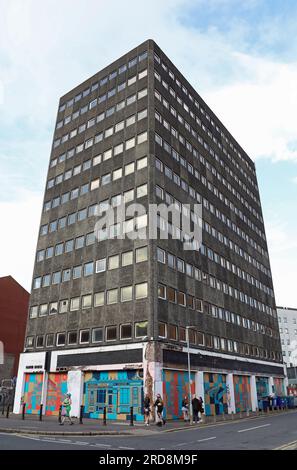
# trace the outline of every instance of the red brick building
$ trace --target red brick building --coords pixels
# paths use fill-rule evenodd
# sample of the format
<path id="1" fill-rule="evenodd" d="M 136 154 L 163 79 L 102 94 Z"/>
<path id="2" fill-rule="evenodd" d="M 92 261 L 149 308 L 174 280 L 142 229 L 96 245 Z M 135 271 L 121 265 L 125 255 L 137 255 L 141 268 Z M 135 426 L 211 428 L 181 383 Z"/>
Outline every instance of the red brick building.
<path id="1" fill-rule="evenodd" d="M 4 378 L 11 378 L 17 375 L 19 356 L 23 350 L 29 300 L 29 294 L 15 279 L 10 276 L 0 277 L 0 337 L 4 350 L 4 365 L 0 359 L 0 380 Z"/>

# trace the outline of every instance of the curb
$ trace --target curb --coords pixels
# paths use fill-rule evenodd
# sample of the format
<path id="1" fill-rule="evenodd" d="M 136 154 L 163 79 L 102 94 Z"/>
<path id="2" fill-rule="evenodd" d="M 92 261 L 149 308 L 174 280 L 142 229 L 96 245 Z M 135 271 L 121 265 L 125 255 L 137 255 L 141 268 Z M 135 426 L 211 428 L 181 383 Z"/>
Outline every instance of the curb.
<path id="1" fill-rule="evenodd" d="M 285 444 L 279 447 L 272 449 L 275 450 L 296 450 L 297 448 L 297 441 L 292 441 L 292 442 Z"/>
<path id="2" fill-rule="evenodd" d="M 0 428 L 0 433 L 14 434 L 37 435 L 45 435 L 78 436 L 86 436 L 109 435 L 134 435 L 133 433 L 126 431 L 100 431 L 78 432 L 48 431 L 25 429 L 19 430 L 21 429 L 5 428 Z"/>

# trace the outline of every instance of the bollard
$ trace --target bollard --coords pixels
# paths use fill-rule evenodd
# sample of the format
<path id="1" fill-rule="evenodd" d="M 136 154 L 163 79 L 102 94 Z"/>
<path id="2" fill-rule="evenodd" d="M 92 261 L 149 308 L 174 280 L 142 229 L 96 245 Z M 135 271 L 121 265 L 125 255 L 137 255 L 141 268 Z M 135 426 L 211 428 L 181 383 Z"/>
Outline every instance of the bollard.
<path id="1" fill-rule="evenodd" d="M 250 416 L 250 412 L 248 408 L 246 411 L 246 417 L 249 417 Z"/>
<path id="2" fill-rule="evenodd" d="M 10 405 L 9 403 L 7 407 L 6 418 L 9 418 L 10 406 Z"/>
<path id="3" fill-rule="evenodd" d="M 216 414 L 214 414 L 213 418 L 213 422 L 216 423 Z"/>
<path id="4" fill-rule="evenodd" d="M 59 410 L 58 418 L 58 422 L 61 423 L 62 421 L 61 417 L 62 415 L 62 405 L 60 405 Z"/>
<path id="5" fill-rule="evenodd" d="M 242 419 L 242 411 L 240 411 L 239 416 L 240 419 Z"/>
<path id="6" fill-rule="evenodd" d="M 130 409 L 130 426 L 134 426 L 134 421 L 133 410 L 133 406 L 131 406 Z"/>
<path id="7" fill-rule="evenodd" d="M 80 413 L 79 424 L 83 424 L 83 415 L 84 405 L 81 405 L 80 408 Z"/>
<path id="8" fill-rule="evenodd" d="M 103 409 L 103 425 L 106 425 L 107 424 L 106 419 L 106 405 Z"/>
<path id="9" fill-rule="evenodd" d="M 2 411 L 2 415 L 4 415 L 5 411 L 5 401 L 3 398 Z"/>
<path id="10" fill-rule="evenodd" d="M 40 404 L 39 417 L 39 421 L 42 421 L 42 416 L 43 408 L 43 404 Z"/>
<path id="11" fill-rule="evenodd" d="M 234 412 L 232 410 L 231 415 L 231 419 L 234 420 Z"/>
<path id="12" fill-rule="evenodd" d="M 25 418 L 25 413 L 26 403 L 23 403 L 22 408 L 22 420 L 26 419 Z"/>

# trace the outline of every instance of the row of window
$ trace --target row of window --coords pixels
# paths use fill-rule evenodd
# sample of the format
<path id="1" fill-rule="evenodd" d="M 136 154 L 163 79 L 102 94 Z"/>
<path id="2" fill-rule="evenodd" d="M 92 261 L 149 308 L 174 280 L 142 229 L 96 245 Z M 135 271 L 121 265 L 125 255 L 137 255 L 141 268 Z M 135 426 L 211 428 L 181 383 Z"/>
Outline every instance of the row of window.
<path id="1" fill-rule="evenodd" d="M 70 169 L 69 169 L 64 173 L 59 174 L 54 178 L 49 179 L 47 185 L 47 189 L 49 189 L 56 185 L 57 185 L 81 173 L 81 171 L 85 171 L 91 167 L 91 159 L 81 164 L 77 165 Z M 135 123 L 135 122 L 147 117 L 147 109 L 145 109 L 135 114 L 134 114 L 125 120 L 120 122 L 108 129 L 104 133 L 104 138 L 106 138 L 114 132 L 118 132 L 118 131 L 123 129 L 126 122 L 126 126 L 128 126 Z M 89 139 L 85 144 L 86 146 L 89 141 L 88 145 L 93 145 L 93 139 Z M 98 159 L 93 159 L 93 165 L 100 163 Z M 108 153 L 107 152 L 104 159 L 108 159 L 107 157 Z M 111 155 L 111 148 L 110 153 Z"/>
<path id="2" fill-rule="evenodd" d="M 76 102 L 78 102 L 83 98 L 87 96 L 94 91 L 100 87 L 103 86 L 123 73 L 137 65 L 137 63 L 142 61 L 147 58 L 147 51 L 144 52 L 132 59 L 126 64 L 121 65 L 120 67 L 98 81 L 94 82 L 91 86 L 87 88 L 82 92 L 78 94 L 73 98 L 62 104 L 59 108 L 59 112 L 61 112 L 68 108 L 72 107 Z"/>
<path id="3" fill-rule="evenodd" d="M 288 323 L 288 321 L 287 317 L 283 317 L 283 319 L 284 323 Z M 297 319 L 295 318 L 293 318 L 293 324 L 297 324 Z M 283 322 L 282 321 L 282 317 L 279 316 L 278 319 L 279 323 Z"/>
<path id="4" fill-rule="evenodd" d="M 287 339 L 286 341 L 286 345 L 290 345 L 291 343 L 290 339 Z M 282 346 L 283 345 L 285 345 L 285 341 L 283 338 L 281 341 Z M 296 329 L 294 334 L 297 335 L 297 331 Z M 293 341 L 295 341 L 294 339 Z"/>
<path id="5" fill-rule="evenodd" d="M 244 343 L 240 343 L 233 340 L 204 333 L 193 328 L 189 328 L 189 341 L 190 345 L 212 349 L 219 350 L 223 352 L 234 353 L 243 355 L 276 360 L 281 360 L 281 356 L 278 352 L 270 351 L 251 345 Z M 186 328 L 182 327 L 177 327 L 176 325 L 159 322 L 158 329 L 159 338 L 169 339 L 174 341 L 187 342 L 187 337 Z"/>
<path id="6" fill-rule="evenodd" d="M 64 228 L 68 225 L 71 225 L 77 222 L 85 220 L 87 217 L 91 217 L 104 211 L 109 206 L 109 199 L 105 200 L 89 206 L 78 211 L 64 216 L 58 219 L 53 220 L 49 224 L 45 224 L 40 227 L 40 236 L 48 234 Z M 125 176 L 132 174 L 135 170 L 139 171 L 142 169 L 147 167 L 147 157 L 143 157 L 134 162 L 134 161 L 124 166 L 124 172 Z M 125 203 L 127 203 L 135 199 L 135 189 L 131 189 L 124 192 L 122 197 Z M 110 198 L 110 204 L 115 207 L 120 197 L 120 193 Z M 94 165 L 101 161 L 102 155 L 97 155 L 93 160 Z M 138 195 L 143 194 L 143 189 L 139 186 Z"/>
<path id="7" fill-rule="evenodd" d="M 85 277 L 102 272 L 106 271 L 106 257 L 98 260 L 85 263 L 83 265 L 79 265 L 72 268 L 68 268 L 54 272 L 54 273 L 41 276 L 35 277 L 33 281 L 33 289 L 38 289 L 42 287 L 48 287 L 52 284 L 55 285 L 74 279 L 78 279 L 83 276 Z M 116 269 L 120 267 L 120 256 L 118 255 L 113 255 L 108 258 L 108 270 Z M 135 250 L 137 262 L 147 261 L 147 247 L 142 247 Z M 127 265 L 129 259 L 133 258 L 133 251 L 122 253 L 122 267 Z M 65 250 L 73 249 L 73 240 L 65 241 Z M 51 247 L 50 254 L 53 255 L 53 247 Z M 45 256 L 48 256 L 48 250 L 45 250 Z M 60 248 L 62 244 L 55 245 Z M 79 240 L 79 238 L 75 240 Z"/>
<path id="8" fill-rule="evenodd" d="M 110 108 L 96 117 L 96 120 L 101 121 L 108 117 L 108 114 L 112 114 L 116 111 L 123 109 L 127 105 L 134 103 L 137 98 L 137 94 L 129 96 L 129 101 L 125 100 L 120 102 L 114 107 Z M 57 157 L 53 158 L 50 162 L 50 166 L 51 168 L 55 166 L 59 163 L 61 163 L 73 157 L 77 153 L 77 148 L 73 147 Z M 95 143 L 99 142 L 103 140 L 103 132 L 102 132 L 93 138 Z M 82 151 L 84 144 L 80 144 L 78 147 L 79 151 Z M 86 147 L 89 148 L 89 142 Z"/>
<path id="9" fill-rule="evenodd" d="M 48 211 L 78 197 L 83 195 L 93 190 L 106 185 L 122 177 L 123 173 L 122 168 L 118 168 L 112 172 L 107 173 L 101 176 L 101 178 L 97 178 L 91 181 L 91 182 L 75 188 L 70 191 L 45 202 L 43 207 L 44 212 Z M 132 138 L 125 141 L 125 149 L 126 151 L 136 146 L 147 141 L 147 132 L 144 132 Z M 124 144 L 122 143 L 113 148 L 113 157 L 124 151 Z M 103 161 L 105 161 L 112 157 L 112 148 L 103 153 Z M 134 172 L 134 162 L 132 162 L 130 166 L 131 166 L 131 173 Z M 125 175 L 129 174 L 129 168 L 126 174 Z M 99 164 L 99 158 L 98 161 Z"/>
<path id="10" fill-rule="evenodd" d="M 38 348 L 59 346 L 59 347 L 67 345 L 70 346 L 80 344 L 85 345 L 91 343 L 96 344 L 104 341 L 108 342 L 118 340 L 118 336 L 120 340 L 128 340 L 133 338 L 133 325 L 130 323 L 119 325 L 119 336 L 118 333 L 118 327 L 115 325 L 93 328 L 92 330 L 88 329 L 84 329 L 79 331 L 60 332 L 55 335 L 54 333 L 50 333 L 45 336 L 44 335 L 30 336 L 26 337 L 26 348 Z M 144 338 L 147 334 L 147 321 L 143 321 L 134 323 L 134 338 Z"/>
<path id="11" fill-rule="evenodd" d="M 283 330 L 283 328 L 279 328 L 279 332 L 282 333 L 289 334 L 289 330 L 288 328 L 284 328 Z M 297 329 L 294 329 L 294 333 L 296 336 L 297 332 Z"/>
<path id="12" fill-rule="evenodd" d="M 215 262 L 224 268 L 231 272 L 240 279 L 242 279 L 246 282 L 269 295 L 274 299 L 274 294 L 272 290 L 245 271 L 240 268 L 236 265 L 212 250 L 204 244 L 200 246 L 200 251 L 202 255 L 207 256 L 209 260 Z M 175 256 L 169 253 L 167 255 L 168 261 L 168 265 L 173 269 L 177 268 L 180 272 L 185 273 L 185 265 L 186 267 L 186 274 L 193 278 L 194 266 L 184 262 L 179 258 L 176 259 L 180 261 L 177 263 Z M 158 261 L 164 264 L 166 263 L 166 251 L 158 247 L 157 251 Z"/>
<path id="13" fill-rule="evenodd" d="M 73 130 L 66 134 L 54 140 L 53 148 L 55 148 L 73 138 L 77 135 L 83 132 L 87 129 L 87 123 L 88 127 L 92 127 L 96 123 L 101 122 L 104 118 L 113 114 L 114 112 L 124 108 L 124 107 L 136 102 L 136 100 L 139 100 L 146 96 L 147 96 L 147 88 L 143 88 L 142 90 L 138 91 L 138 93 L 129 96 L 124 100 L 119 103 L 115 106 L 110 108 L 104 113 L 99 114 L 97 117 L 90 120 L 86 123 L 81 124 L 78 128 L 74 128 Z M 104 132 L 106 133 L 105 137 L 110 137 L 110 129 L 108 129 Z M 91 147 L 88 139 L 85 144 L 85 148 Z M 98 142 L 99 134 L 94 140 Z M 97 100 L 93 100 L 96 101 L 97 106 Z"/>
<path id="14" fill-rule="evenodd" d="M 273 337 L 278 337 L 278 332 L 273 330 L 269 327 L 241 316 L 223 308 L 198 299 L 191 295 L 178 290 L 172 287 L 159 283 L 158 286 L 158 298 L 162 300 L 166 300 L 174 304 L 194 310 L 198 312 L 206 314 L 219 319 L 228 323 L 231 323 L 244 328 Z"/>
<path id="15" fill-rule="evenodd" d="M 246 160 L 248 159 L 243 158 L 240 152 L 233 143 L 231 139 L 229 140 L 228 138 L 220 128 L 214 121 L 200 104 L 193 97 L 188 91 L 187 89 L 167 66 L 164 62 L 161 63 L 160 57 L 156 54 L 154 54 L 155 61 L 159 64 L 161 64 L 163 69 L 168 72 L 169 76 L 188 97 L 189 99 L 212 126 L 219 133 L 221 137 L 225 142 L 239 158 L 246 167 L 255 175 L 255 170 L 253 166 Z M 237 169 L 243 174 L 244 178 L 248 180 L 252 186 L 254 186 L 256 190 L 257 187 L 254 181 L 245 171 L 231 155 L 227 153 L 229 159 Z M 186 112 L 188 112 L 194 121 L 196 121 L 196 117 L 192 110 L 178 97 L 178 101 Z M 213 139 L 212 133 L 207 128 L 208 135 Z"/>
<path id="16" fill-rule="evenodd" d="M 128 285 L 120 288 L 116 288 L 91 294 L 82 295 L 81 297 L 75 297 L 52 302 L 48 304 L 35 305 L 30 308 L 30 318 L 34 318 L 50 315 L 54 315 L 58 313 L 66 313 L 69 311 L 74 311 L 88 309 L 94 307 L 98 307 L 115 304 L 119 302 L 126 302 L 134 300 L 139 300 L 147 298 L 148 292 L 148 286 L 147 281 L 133 285 Z"/>
<path id="17" fill-rule="evenodd" d="M 163 118 L 156 110 L 155 115 L 156 120 L 164 126 L 167 131 L 171 132 L 172 136 L 176 139 L 183 145 L 192 153 L 198 153 L 196 160 L 201 162 L 207 169 L 209 171 L 219 180 L 220 184 L 222 183 L 234 197 L 236 197 L 250 212 L 254 216 L 263 222 L 261 214 L 253 208 L 241 194 L 223 177 L 221 173 L 202 156 L 185 138 L 182 134 L 177 131 L 174 127 L 170 125 L 168 121 Z M 203 140 L 193 129 L 191 134 L 196 137 L 197 142 L 205 147 L 205 143 L 202 144 Z M 183 120 L 183 119 L 178 113 L 178 121 Z M 251 193 L 246 187 L 247 193 Z M 260 207 L 260 204 L 257 199 L 258 206 Z M 191 173 L 193 175 L 193 167 Z M 190 165 L 188 162 L 188 169 Z M 218 155 L 217 157 L 218 161 L 219 159 Z M 230 175 L 230 172 L 227 173 Z M 254 199 L 254 196 L 251 198 Z"/>
<path id="18" fill-rule="evenodd" d="M 202 272 L 202 277 L 199 269 L 194 266 L 188 265 L 192 270 L 192 275 L 196 280 L 201 281 L 206 284 L 222 293 L 223 293 L 249 306 L 267 314 L 276 317 L 276 312 L 272 308 L 267 305 L 237 289 L 229 284 L 214 277 L 208 274 L 209 273 Z M 184 261 L 177 257 L 177 269 L 179 270 L 184 269 Z M 207 253 L 202 252 L 203 255 Z"/>
<path id="19" fill-rule="evenodd" d="M 98 104 L 113 96 L 117 90 L 118 93 L 136 82 L 137 78 L 137 75 L 129 78 L 127 81 L 123 82 L 117 86 L 117 89 L 114 88 L 106 94 L 99 97 L 91 101 L 84 106 L 73 113 L 64 118 L 64 119 L 57 122 L 56 129 L 60 129 L 60 128 L 74 120 L 85 113 L 89 110 L 93 109 Z M 111 116 L 115 111 L 117 107 L 113 106 L 108 109 L 104 112 L 99 115 L 95 118 L 90 119 L 87 123 L 83 123 L 84 130 L 101 121 L 106 117 Z M 138 78 L 139 80 L 147 76 L 147 68 L 138 74 Z M 105 99 L 102 99 L 102 96 L 105 96 Z M 78 129 L 82 128 L 80 126 Z"/>
<path id="20" fill-rule="evenodd" d="M 216 208 L 204 198 L 202 198 L 203 207 L 213 215 L 217 217 L 217 219 L 224 223 L 228 228 L 233 230 L 235 234 L 242 238 L 246 242 L 255 247 L 255 242 L 232 221 L 226 215 Z M 271 278 L 271 273 L 269 269 L 245 251 L 238 247 L 238 252 L 244 259 Z M 156 188 L 156 194 L 160 199 L 165 200 L 168 205 L 174 204 L 178 210 L 181 210 L 182 203 L 169 193 L 165 191 L 157 185 Z M 179 186 L 183 180 L 157 158 L 155 160 L 156 169 L 163 173 L 169 178 L 173 177 L 173 182 Z M 227 238 L 221 234 L 217 236 L 220 241 L 228 246 L 227 242 Z M 204 226 L 206 231 L 209 233 L 214 230 L 209 224 L 205 223 Z M 233 242 L 229 241 L 234 244 L 234 249 L 237 250 L 237 245 Z M 196 217 L 191 211 L 191 217 Z"/>
<path id="21" fill-rule="evenodd" d="M 260 237 L 265 241 L 266 240 L 265 235 L 255 224 L 222 193 L 209 181 L 203 176 L 202 177 L 197 171 L 195 175 L 199 175 L 198 178 L 202 183 L 206 187 L 223 203 L 233 212 Z M 177 160 L 186 168 L 186 159 L 181 160 L 181 157 L 176 150 L 163 139 L 159 134 L 155 133 L 155 142 L 163 148 L 173 158 Z M 184 180 L 181 180 L 182 184 L 180 185 L 185 192 L 190 193 L 191 196 L 199 201 L 201 199 L 201 195 L 195 192 L 193 187 L 190 192 L 188 183 Z M 169 169 L 171 173 L 172 175 L 172 170 Z M 198 153 L 197 156 L 198 159 Z"/>
<path id="22" fill-rule="evenodd" d="M 64 242 L 60 242 L 54 246 L 50 246 L 45 249 L 39 250 L 37 251 L 36 260 L 38 262 L 44 261 L 45 259 L 49 259 L 55 256 L 70 253 L 74 250 L 80 249 L 85 246 L 89 246 L 95 243 L 95 235 L 93 231 L 88 234 L 79 236 L 74 239 L 70 239 Z M 147 260 L 147 246 L 135 249 L 135 262 L 138 263 Z M 121 266 L 123 267 L 132 264 L 134 259 L 133 250 L 125 252 L 121 255 Z M 106 258 L 104 258 L 105 264 L 106 266 Z M 116 269 L 110 267 L 107 269 Z M 116 266 L 120 268 L 120 265 Z M 95 272 L 101 272 L 100 270 Z M 110 262 L 108 265 L 110 266 Z"/>

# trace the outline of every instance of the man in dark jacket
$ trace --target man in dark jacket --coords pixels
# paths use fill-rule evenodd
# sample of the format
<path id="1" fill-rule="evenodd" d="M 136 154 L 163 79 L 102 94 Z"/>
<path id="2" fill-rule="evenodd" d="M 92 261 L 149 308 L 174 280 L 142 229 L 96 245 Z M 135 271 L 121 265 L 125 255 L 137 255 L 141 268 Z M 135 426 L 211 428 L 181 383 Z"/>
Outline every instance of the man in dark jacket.
<path id="1" fill-rule="evenodd" d="M 200 410 L 201 412 L 201 405 L 200 401 L 196 396 L 194 393 L 192 401 L 193 418 L 193 422 L 196 424 L 199 422 L 199 418 L 198 414 Z"/>

